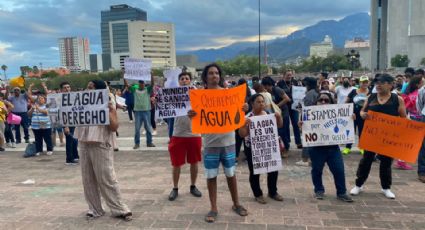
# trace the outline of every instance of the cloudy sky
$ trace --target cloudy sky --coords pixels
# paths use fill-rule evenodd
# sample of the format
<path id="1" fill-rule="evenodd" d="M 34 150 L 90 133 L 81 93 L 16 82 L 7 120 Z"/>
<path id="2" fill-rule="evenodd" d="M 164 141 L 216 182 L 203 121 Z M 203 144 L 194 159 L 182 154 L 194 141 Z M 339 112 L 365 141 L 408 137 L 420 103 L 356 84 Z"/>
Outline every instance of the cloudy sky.
<path id="1" fill-rule="evenodd" d="M 19 66 L 25 65 L 32 66 L 42 63 L 43 67 L 59 66 L 59 57 L 57 43 L 58 37 L 73 36 L 81 36 L 90 38 L 91 53 L 101 53 L 100 38 L 100 11 L 109 9 L 109 5 L 120 4 L 125 4 L 145 10 L 148 14 L 148 21 L 171 22 L 175 24 L 176 36 L 176 49 L 180 51 L 222 47 L 238 41 L 256 41 L 258 30 L 258 0 L 129 0 L 125 1 L 109 0 L 0 0 L 0 65 L 5 64 L 9 67 L 7 76 L 13 76 L 19 74 Z M 269 39 L 284 36 L 296 30 L 326 19 L 338 19 L 357 12 L 369 12 L 370 0 L 261 0 L 262 39 Z"/>

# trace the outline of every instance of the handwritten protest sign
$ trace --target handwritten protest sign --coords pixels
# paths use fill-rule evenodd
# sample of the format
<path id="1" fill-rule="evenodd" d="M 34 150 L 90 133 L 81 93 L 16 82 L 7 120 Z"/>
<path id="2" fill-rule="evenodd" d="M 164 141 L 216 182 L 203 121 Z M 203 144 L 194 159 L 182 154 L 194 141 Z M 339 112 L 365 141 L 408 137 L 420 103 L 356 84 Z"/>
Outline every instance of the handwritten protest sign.
<path id="1" fill-rule="evenodd" d="M 292 86 L 292 98 L 293 102 L 291 107 L 294 111 L 295 110 L 302 107 L 302 103 L 306 93 L 306 87 L 294 86 Z"/>
<path id="2" fill-rule="evenodd" d="M 116 103 L 121 106 L 126 106 L 126 99 L 122 97 L 119 96 L 115 96 Z"/>
<path id="3" fill-rule="evenodd" d="M 366 150 L 374 152 L 397 159 L 400 159 L 412 163 L 416 162 L 417 157 L 423 141 L 425 133 L 425 124 L 403 118 L 388 115 L 371 111 L 368 111 L 368 118 L 365 123 L 360 140 L 359 147 Z"/>
<path id="4" fill-rule="evenodd" d="M 183 71 L 179 68 L 174 68 L 172 69 L 168 69 L 163 71 L 164 76 L 166 79 L 166 81 L 164 83 L 164 87 L 167 88 L 179 87 L 178 75 Z"/>
<path id="5" fill-rule="evenodd" d="M 49 94 L 48 93 L 47 98 L 46 106 L 48 110 L 48 114 L 53 125 L 59 123 L 59 111 L 61 103 L 61 94 Z"/>
<path id="6" fill-rule="evenodd" d="M 302 127 L 303 139 L 303 146 L 309 147 L 318 146 L 336 145 L 341 144 L 354 143 L 355 139 L 354 126 L 354 122 L 352 118 L 353 110 L 353 104 L 330 104 L 332 105 L 321 106 L 312 106 L 304 107 L 302 111 L 302 119 L 303 123 Z"/>
<path id="7" fill-rule="evenodd" d="M 202 134 L 224 133 L 233 131 L 241 127 L 245 123 L 244 113 L 242 109 L 246 95 L 246 85 L 241 85 L 231 89 L 217 89 L 195 90 L 190 90 L 190 101 L 192 109 L 198 114 L 192 118 L 192 129 L 193 133 Z"/>
<path id="8" fill-rule="evenodd" d="M 124 69 L 125 67 L 124 79 L 135 80 L 139 80 L 150 81 L 151 79 L 151 74 L 152 62 L 151 60 L 143 59 L 126 58 L 124 61 Z"/>
<path id="9" fill-rule="evenodd" d="M 65 126 L 76 126 L 99 125 L 109 125 L 109 107 L 108 109 L 109 98 L 108 89 L 102 90 L 94 90 L 77 92 L 65 93 L 60 93 L 59 115 L 60 123 Z"/>
<path id="10" fill-rule="evenodd" d="M 250 117 L 251 123 L 249 126 L 250 130 L 250 141 L 252 153 L 252 159 L 254 174 L 259 174 L 277 171 L 282 169 L 282 163 L 280 153 L 280 149 L 278 139 L 277 125 L 276 118 L 274 114 L 268 114 L 270 115 L 256 116 Z"/>
<path id="11" fill-rule="evenodd" d="M 163 88 L 159 89 L 156 96 L 155 113 L 155 118 L 169 118 L 173 117 L 186 116 L 191 107 L 190 104 L 189 93 L 190 87 L 186 87 L 168 88 Z"/>

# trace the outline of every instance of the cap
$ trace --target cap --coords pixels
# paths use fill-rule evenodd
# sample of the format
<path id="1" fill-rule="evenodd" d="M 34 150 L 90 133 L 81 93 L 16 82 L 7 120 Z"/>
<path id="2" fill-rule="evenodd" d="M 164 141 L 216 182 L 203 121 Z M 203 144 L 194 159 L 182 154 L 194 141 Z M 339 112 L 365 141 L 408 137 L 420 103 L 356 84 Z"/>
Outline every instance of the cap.
<path id="1" fill-rule="evenodd" d="M 369 81 L 369 80 L 368 76 L 363 75 L 363 76 L 360 77 L 359 82 Z"/>
<path id="2" fill-rule="evenodd" d="M 387 74 L 383 74 L 379 76 L 376 80 L 376 81 L 381 82 L 386 82 L 390 83 L 394 82 L 394 78 L 391 75 Z"/>
<path id="3" fill-rule="evenodd" d="M 145 84 L 146 83 L 142 80 L 139 80 L 140 85 L 141 84 Z"/>
<path id="4" fill-rule="evenodd" d="M 20 88 L 18 87 L 14 87 L 13 90 L 17 90 L 16 89 L 20 91 Z"/>

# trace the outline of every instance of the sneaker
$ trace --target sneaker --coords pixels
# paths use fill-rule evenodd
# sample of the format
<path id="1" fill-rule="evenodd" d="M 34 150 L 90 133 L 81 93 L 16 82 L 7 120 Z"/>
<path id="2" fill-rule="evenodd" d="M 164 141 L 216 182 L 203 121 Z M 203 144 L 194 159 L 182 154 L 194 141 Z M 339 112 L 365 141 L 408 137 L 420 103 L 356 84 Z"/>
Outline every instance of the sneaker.
<path id="1" fill-rule="evenodd" d="M 42 152 L 38 152 L 34 155 L 37 156 L 39 156 L 44 153 Z"/>
<path id="2" fill-rule="evenodd" d="M 146 134 L 146 130 L 143 130 L 142 133 L 144 136 Z"/>
<path id="3" fill-rule="evenodd" d="M 295 163 L 297 166 L 309 167 L 310 163 L 309 165 L 309 162 L 306 162 L 301 160 Z"/>
<path id="4" fill-rule="evenodd" d="M 337 199 L 344 202 L 349 202 L 347 203 L 353 202 L 353 199 L 349 196 L 346 194 L 342 194 L 344 195 L 339 195 L 338 194 Z"/>
<path id="5" fill-rule="evenodd" d="M 130 120 L 129 123 L 133 123 L 133 120 Z"/>
<path id="6" fill-rule="evenodd" d="M 65 165 L 70 166 L 74 166 L 78 165 L 78 163 L 70 162 L 66 162 Z"/>
<path id="7" fill-rule="evenodd" d="M 255 201 L 256 201 L 261 204 L 266 204 L 267 202 L 263 196 L 258 196 L 260 197 L 255 197 Z"/>
<path id="8" fill-rule="evenodd" d="M 27 139 L 26 138 L 25 143 L 30 143 L 29 139 Z"/>
<path id="9" fill-rule="evenodd" d="M 382 191 L 387 198 L 391 199 L 395 199 L 395 194 L 390 191 L 392 190 L 388 189 L 382 189 Z"/>
<path id="10" fill-rule="evenodd" d="M 119 151 L 119 148 L 116 148 L 112 151 L 117 152 Z"/>
<path id="11" fill-rule="evenodd" d="M 169 195 L 168 200 L 170 201 L 174 201 L 178 196 L 178 190 L 177 188 L 173 188 Z"/>
<path id="12" fill-rule="evenodd" d="M 16 148 L 16 145 L 13 141 L 11 145 L 12 148 Z"/>
<path id="13" fill-rule="evenodd" d="M 357 195 L 361 192 L 363 191 L 363 186 L 360 187 L 356 186 L 352 188 L 350 192 L 351 195 Z"/>
<path id="14" fill-rule="evenodd" d="M 394 166 L 396 169 L 405 170 L 413 170 L 413 167 L 406 163 L 406 162 L 399 160 L 398 159 Z"/>
<path id="15" fill-rule="evenodd" d="M 147 143 L 147 147 L 156 147 L 153 143 L 149 143 L 148 145 Z"/>
<path id="16" fill-rule="evenodd" d="M 133 148 L 134 149 L 139 149 L 140 145 L 139 144 L 135 144 Z"/>
<path id="17" fill-rule="evenodd" d="M 364 155 L 364 151 L 365 153 L 364 149 L 360 149 L 359 151 L 361 155 Z"/>
<path id="18" fill-rule="evenodd" d="M 73 162 L 78 163 L 79 163 L 79 158 L 77 158 L 73 160 Z"/>
<path id="19" fill-rule="evenodd" d="M 157 131 L 155 130 L 153 130 L 152 135 L 155 136 L 157 135 Z"/>
<path id="20" fill-rule="evenodd" d="M 54 153 L 51 151 L 47 151 L 46 155 L 47 154 L 49 156 L 50 156 Z"/>
<path id="21" fill-rule="evenodd" d="M 9 141 L 7 144 L 6 142 L 6 146 L 10 148 L 12 147 L 12 145 Z"/>
<path id="22" fill-rule="evenodd" d="M 422 182 L 423 183 L 425 183 L 425 175 L 418 175 L 418 180 Z"/>
<path id="23" fill-rule="evenodd" d="M 318 199 L 319 200 L 323 200 L 325 195 L 324 194 L 323 192 L 317 192 L 314 194 L 314 198 Z"/>
<path id="24" fill-rule="evenodd" d="M 297 149 L 302 149 L 303 147 L 303 145 L 301 144 L 297 144 Z"/>
<path id="25" fill-rule="evenodd" d="M 282 201 L 285 199 L 279 194 L 277 193 L 273 196 L 269 195 L 270 198 L 277 201 Z"/>
<path id="26" fill-rule="evenodd" d="M 197 188 L 195 185 L 191 185 L 190 188 L 190 192 L 193 196 L 197 197 L 201 197 L 202 195 L 202 194 Z"/>
<path id="27" fill-rule="evenodd" d="M 5 151 L 5 149 L 1 147 L 0 146 L 0 151 Z"/>
<path id="28" fill-rule="evenodd" d="M 350 154 L 351 153 L 351 149 L 349 148 L 344 148 L 342 151 L 343 154 L 346 155 Z"/>

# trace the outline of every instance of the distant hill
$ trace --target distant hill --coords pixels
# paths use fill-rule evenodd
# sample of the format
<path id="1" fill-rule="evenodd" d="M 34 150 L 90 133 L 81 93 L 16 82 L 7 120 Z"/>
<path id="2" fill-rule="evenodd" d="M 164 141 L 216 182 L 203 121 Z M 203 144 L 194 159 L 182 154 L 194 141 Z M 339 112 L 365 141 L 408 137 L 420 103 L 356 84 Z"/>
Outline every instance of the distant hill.
<path id="1" fill-rule="evenodd" d="M 369 39 L 370 29 L 370 17 L 368 13 L 355 13 L 357 14 L 350 15 L 338 21 L 334 20 L 329 20 L 321 21 L 316 24 L 294 32 L 286 37 L 267 41 L 267 49 L 269 57 L 273 59 L 284 60 L 294 58 L 300 56 L 308 56 L 310 44 L 317 42 L 322 41 L 326 34 L 332 38 L 335 47 L 343 47 L 346 40 L 350 40 L 356 37 L 360 37 L 365 39 Z M 218 49 L 204 49 L 188 52 L 184 52 L 184 54 L 192 54 L 197 55 L 200 61 L 207 62 L 218 60 L 218 59 L 223 60 L 231 59 L 241 54 L 248 55 L 258 55 L 258 42 L 240 42 Z"/>

